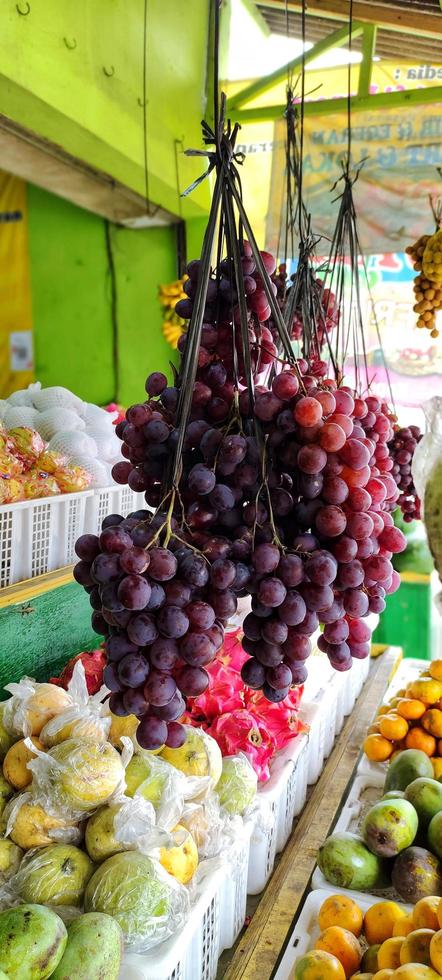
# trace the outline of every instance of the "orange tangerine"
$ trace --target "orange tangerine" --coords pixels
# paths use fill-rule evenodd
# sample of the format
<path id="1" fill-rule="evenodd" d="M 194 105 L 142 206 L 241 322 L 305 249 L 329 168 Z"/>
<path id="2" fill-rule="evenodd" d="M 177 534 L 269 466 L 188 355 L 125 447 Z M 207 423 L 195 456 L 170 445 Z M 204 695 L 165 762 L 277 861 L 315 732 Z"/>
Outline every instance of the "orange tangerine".
<path id="1" fill-rule="evenodd" d="M 357 937 L 361 935 L 363 923 L 363 914 L 357 903 L 350 897 L 340 894 L 329 896 L 322 904 L 318 914 L 318 922 L 321 932 L 332 926 L 339 926 L 347 930 L 352 933 Z"/>
<path id="2" fill-rule="evenodd" d="M 381 717 L 379 724 L 379 728 L 381 735 L 390 740 L 397 742 L 405 738 L 409 729 L 408 722 L 398 714 L 392 712 Z"/>
<path id="3" fill-rule="evenodd" d="M 404 937 L 413 931 L 416 927 L 413 923 L 412 912 L 405 914 L 395 922 L 392 935 L 395 937 Z"/>
<path id="4" fill-rule="evenodd" d="M 439 930 L 434 933 L 430 943 L 430 955 L 432 967 L 442 974 L 442 930 Z"/>
<path id="5" fill-rule="evenodd" d="M 415 930 L 422 929 L 430 929 L 434 931 L 439 930 L 438 910 L 441 901 L 439 896 L 429 896 L 418 901 L 414 907 L 411 914 L 412 919 Z"/>
<path id="6" fill-rule="evenodd" d="M 406 749 L 418 749 L 424 752 L 430 757 L 434 755 L 436 751 L 436 739 L 419 727 L 416 727 L 409 730 L 405 740 Z"/>
<path id="7" fill-rule="evenodd" d="M 392 938 L 393 928 L 397 921 L 403 917 L 404 911 L 395 901 L 378 901 L 366 911 L 364 919 L 364 934 L 369 945 L 378 943 L 382 944 L 387 939 Z"/>
<path id="8" fill-rule="evenodd" d="M 346 980 L 344 968 L 338 959 L 334 956 L 322 950 L 312 950 L 303 955 L 296 963 L 293 980 Z"/>
<path id="9" fill-rule="evenodd" d="M 435 780 L 439 780 L 442 776 L 442 758 L 438 757 L 434 757 L 431 759 L 432 763 Z M 438 744 L 438 751 L 442 741 L 441 739 Z"/>
<path id="10" fill-rule="evenodd" d="M 397 713 L 408 720 L 419 720 L 424 714 L 426 710 L 426 706 L 419 700 L 407 698 L 400 699 L 396 709 Z"/>
<path id="11" fill-rule="evenodd" d="M 437 738 L 442 738 L 442 711 L 437 708 L 430 708 L 425 713 L 421 719 L 421 726 L 432 735 Z"/>
<path id="12" fill-rule="evenodd" d="M 415 963 L 420 963 L 431 967 L 430 948 L 431 940 L 434 934 L 433 930 L 425 928 L 421 928 L 410 933 L 403 941 L 400 953 L 400 964 Z"/>
<path id="13" fill-rule="evenodd" d="M 429 668 L 429 672 L 431 677 L 436 680 L 442 682 L 442 660 L 435 660 L 430 663 Z"/>
<path id="14" fill-rule="evenodd" d="M 315 949 L 330 953 L 333 956 L 337 958 L 343 967 L 346 977 L 349 977 L 359 969 L 362 956 L 361 948 L 357 939 L 350 931 L 338 926 L 330 926 L 321 933 L 315 944 Z"/>
<path id="15" fill-rule="evenodd" d="M 380 969 L 396 969 L 401 965 L 400 954 L 401 948 L 404 941 L 403 937 L 394 937 L 386 940 L 382 943 L 378 952 L 378 965 Z"/>
<path id="16" fill-rule="evenodd" d="M 371 761 L 383 762 L 389 759 L 393 751 L 393 744 L 380 734 L 369 734 L 366 738 L 363 744 L 363 748 L 367 758 Z"/>
<path id="17" fill-rule="evenodd" d="M 407 687 L 406 694 L 407 697 L 415 698 L 421 701 L 428 706 L 434 705 L 442 696 L 442 683 L 431 678 L 418 677 Z"/>

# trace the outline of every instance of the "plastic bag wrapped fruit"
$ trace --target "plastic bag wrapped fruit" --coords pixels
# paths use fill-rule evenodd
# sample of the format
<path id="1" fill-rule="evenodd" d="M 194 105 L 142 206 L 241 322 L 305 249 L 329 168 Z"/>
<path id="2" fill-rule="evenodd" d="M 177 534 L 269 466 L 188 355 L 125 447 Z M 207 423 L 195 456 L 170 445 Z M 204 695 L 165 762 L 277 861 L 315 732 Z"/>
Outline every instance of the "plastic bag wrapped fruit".
<path id="1" fill-rule="evenodd" d="M 53 475 L 56 471 L 61 469 L 67 465 L 67 457 L 55 451 L 46 450 L 38 457 L 38 467 L 41 471 Z"/>
<path id="2" fill-rule="evenodd" d="M 67 739 L 85 737 L 94 739 L 100 742 L 106 741 L 110 729 L 111 721 L 107 705 L 102 703 L 103 691 L 99 691 L 95 696 L 89 696 L 85 675 L 85 671 L 83 663 L 80 659 L 75 665 L 71 680 L 68 685 L 68 692 L 72 699 L 72 705 L 64 711 L 48 721 L 39 735 L 44 747 L 51 748 Z"/>
<path id="3" fill-rule="evenodd" d="M 185 795 L 189 793 L 189 786 L 184 774 L 162 759 L 151 755 L 147 752 L 136 752 L 128 764 L 126 771 L 126 795 L 136 798 L 140 797 L 152 804 L 156 812 L 156 820 L 158 827 L 170 831 L 178 822 L 183 811 Z M 194 783 L 191 779 L 191 788 L 195 788 Z"/>
<path id="4" fill-rule="evenodd" d="M 186 798 L 204 797 L 215 787 L 221 775 L 222 767 L 222 758 L 220 748 L 214 739 L 204 731 L 190 726 L 185 726 L 186 740 L 182 746 L 176 749 L 165 747 L 161 753 L 161 757 L 189 777 Z"/>
<path id="5" fill-rule="evenodd" d="M 188 884 L 194 876 L 198 866 L 198 852 L 196 843 L 190 831 L 180 823 L 174 828 L 171 843 L 162 847 L 160 851 L 159 858 L 161 864 L 167 872 L 171 875 L 179 882 L 184 885 Z"/>
<path id="6" fill-rule="evenodd" d="M 413 479 L 419 496 L 423 502 L 423 518 L 426 529 L 429 547 L 432 554 L 436 570 L 442 582 L 442 397 L 433 397 L 424 407 L 426 419 L 426 433 L 416 448 L 412 465 Z"/>
<path id="7" fill-rule="evenodd" d="M 49 814 L 40 802 L 30 793 L 23 793 L 9 801 L 2 815 L 2 829 L 6 838 L 10 838 L 15 844 L 24 850 L 42 847 L 54 842 L 79 843 L 82 836 L 82 832 L 76 821 L 71 821 Z"/>
<path id="8" fill-rule="evenodd" d="M 24 497 L 23 484 L 21 479 L 13 477 L 11 478 L 3 478 L 0 473 L 0 504 L 13 503 L 22 500 Z"/>
<path id="9" fill-rule="evenodd" d="M 242 815 L 252 803 L 256 795 L 257 789 L 257 775 L 246 755 L 240 753 L 235 756 L 227 756 L 223 758 L 222 773 L 215 790 L 219 798 L 220 804 L 230 814 Z"/>
<path id="10" fill-rule="evenodd" d="M 102 807 L 91 816 L 87 823 L 85 834 L 85 843 L 87 851 L 92 860 L 97 863 L 125 850 L 141 850 L 146 852 L 150 848 L 154 847 L 161 841 L 161 836 L 155 831 L 155 811 L 151 803 L 141 797 L 134 797 L 115 804 Z"/>
<path id="11" fill-rule="evenodd" d="M 68 819 L 79 818 L 111 800 L 114 794 L 123 793 L 125 782 L 125 770 L 122 758 L 109 742 L 99 743 L 94 739 L 82 737 L 68 739 L 56 746 L 47 753 L 40 753 L 29 765 L 33 773 L 33 785 L 47 812 L 63 816 Z"/>
<path id="12" fill-rule="evenodd" d="M 55 471 L 54 476 L 62 493 L 78 492 L 87 489 L 91 483 L 91 476 L 84 468 L 77 466 L 65 466 Z"/>
<path id="13" fill-rule="evenodd" d="M 122 929 L 127 947 L 131 950 L 140 952 L 150 950 L 183 927 L 189 912 L 189 898 L 187 890 L 166 872 L 157 861 L 135 852 L 125 852 L 114 856 L 103 862 L 95 872 L 86 887 L 85 911 L 101 911 L 114 917 Z"/>
<path id="14" fill-rule="evenodd" d="M 32 469 L 25 476 L 22 482 L 24 499 L 37 499 L 60 494 L 60 488 L 54 476 L 44 472 Z"/>
<path id="15" fill-rule="evenodd" d="M 40 683 L 29 677 L 23 677 L 19 683 L 12 683 L 5 686 L 5 690 L 11 693 L 12 697 L 6 702 L 3 713 L 3 723 L 8 732 L 20 735 L 39 735 L 43 727 L 51 718 L 72 705 L 72 699 L 67 692 L 51 684 Z"/>
<path id="16" fill-rule="evenodd" d="M 5 479 L 9 479 L 12 477 L 19 477 L 23 472 L 23 462 L 17 457 L 12 455 L 10 451 L 2 450 L 0 448 L 0 476 Z"/>
<path id="17" fill-rule="evenodd" d="M 10 881 L 11 887 L 23 901 L 52 906 L 78 906 L 82 905 L 85 888 L 94 871 L 94 865 L 86 853 L 73 845 L 56 843 L 29 853 L 23 858 L 18 872 Z"/>
<path id="18" fill-rule="evenodd" d="M 13 443 L 13 450 L 22 460 L 25 468 L 30 468 L 46 448 L 46 444 L 38 432 L 34 429 L 25 426 L 21 426 L 9 430 L 8 434 Z"/>

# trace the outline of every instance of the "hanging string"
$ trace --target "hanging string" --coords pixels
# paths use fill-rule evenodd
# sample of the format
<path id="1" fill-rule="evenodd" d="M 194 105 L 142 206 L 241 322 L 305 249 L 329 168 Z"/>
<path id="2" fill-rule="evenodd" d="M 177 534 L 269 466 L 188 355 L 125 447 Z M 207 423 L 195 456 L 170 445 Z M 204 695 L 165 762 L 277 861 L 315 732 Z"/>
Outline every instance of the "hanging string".
<path id="1" fill-rule="evenodd" d="M 305 91 L 305 55 L 306 33 L 306 0 L 302 0 L 301 22 L 302 44 L 301 67 L 301 101 L 300 124 L 300 150 L 298 188 L 298 213 L 300 241 L 303 245 L 304 235 L 304 227 L 302 206 L 303 194 L 303 170 L 304 148 L 304 135 Z"/>
<path id="2" fill-rule="evenodd" d="M 144 162 L 145 198 L 146 204 L 146 212 L 150 215 L 149 192 L 148 152 L 147 123 L 147 6 L 148 0 L 144 0 L 143 33 L 143 97 L 142 101 L 143 113 L 143 140 Z"/>

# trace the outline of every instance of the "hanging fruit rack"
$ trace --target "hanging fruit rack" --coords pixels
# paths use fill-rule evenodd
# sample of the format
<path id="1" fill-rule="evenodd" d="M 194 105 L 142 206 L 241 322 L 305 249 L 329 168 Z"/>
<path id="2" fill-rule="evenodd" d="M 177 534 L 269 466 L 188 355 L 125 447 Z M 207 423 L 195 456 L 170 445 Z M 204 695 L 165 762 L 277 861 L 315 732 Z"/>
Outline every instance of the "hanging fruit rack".
<path id="1" fill-rule="evenodd" d="M 394 433 L 387 407 L 374 396 L 361 396 L 335 378 L 326 378 L 311 323 L 311 307 L 302 308 L 311 339 L 304 358 L 294 357 L 290 334 L 276 296 L 274 257 L 258 248 L 243 203 L 235 143 L 238 129 L 227 121 L 225 96 L 215 100 L 215 128 L 203 123 L 204 150 L 191 153 L 209 156 L 208 170 L 188 190 L 213 171 L 216 179 L 201 257 L 187 265 L 186 298 L 177 304 L 177 314 L 190 321 L 179 346 L 182 360 L 171 385 L 159 371 L 146 378 L 147 399 L 130 407 L 116 429 L 126 461 L 113 467 L 114 480 L 144 494 L 149 508 L 127 516 L 106 516 L 100 536 L 87 535 L 77 540 L 75 578 L 90 594 L 93 628 L 104 636 L 107 661 L 105 673 L 113 714 L 138 716 L 137 740 L 143 748 L 178 747 L 186 740 L 181 720 L 188 701 L 204 692 L 210 680 L 206 669 L 222 646 L 225 626 L 236 613 L 238 598 L 251 596 L 251 612 L 245 617 L 243 647 L 249 656 L 242 668 L 243 684 L 262 692 L 269 702 L 283 702 L 292 687 L 305 682 L 312 635 L 322 625 L 320 644 L 336 671 L 350 670 L 353 659 L 369 656 L 370 629 L 364 617 L 384 609 L 384 595 L 397 589 L 399 580 L 391 565 L 392 553 L 404 550 L 405 540 L 390 516 L 399 492 L 390 472 L 388 444 Z M 326 317 L 322 316 L 324 338 L 327 334 Z M 272 381 L 264 381 L 271 367 Z"/>

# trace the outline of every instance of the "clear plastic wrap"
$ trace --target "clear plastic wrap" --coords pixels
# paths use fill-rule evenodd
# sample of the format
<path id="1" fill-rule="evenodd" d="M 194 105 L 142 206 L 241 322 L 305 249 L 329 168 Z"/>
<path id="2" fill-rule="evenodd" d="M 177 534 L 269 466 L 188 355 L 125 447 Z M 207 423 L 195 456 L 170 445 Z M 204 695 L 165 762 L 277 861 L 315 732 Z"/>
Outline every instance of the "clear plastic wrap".
<path id="1" fill-rule="evenodd" d="M 21 735 L 39 735 L 45 724 L 54 716 L 72 706 L 72 698 L 68 692 L 49 683 L 39 683 L 33 678 L 24 676 L 19 683 L 13 683 L 5 685 L 5 689 L 13 695 L 5 704 L 3 715 L 3 723 L 6 730 L 12 734 Z"/>
<path id="2" fill-rule="evenodd" d="M 425 525 L 429 547 L 440 579 L 442 582 L 442 397 L 436 396 L 423 406 L 426 418 L 426 432 L 415 451 L 412 466 L 413 479 L 418 494 L 422 502 L 423 520 Z M 442 593 L 437 598 L 437 605 L 442 614 Z"/>
<path id="3" fill-rule="evenodd" d="M 186 775 L 186 783 L 185 800 L 203 800 L 217 784 L 222 772 L 222 756 L 220 748 L 214 738 L 202 729 L 185 725 L 186 735 L 186 742 L 179 749 L 164 748 L 161 753 L 161 758 L 168 762 Z"/>
<path id="4" fill-rule="evenodd" d="M 1 819 L 4 832 L 4 839 L 10 838 L 15 844 L 24 850 L 45 846 L 54 842 L 59 842 L 77 844 L 83 839 L 83 828 L 77 821 L 69 820 L 49 814 L 42 804 L 33 792 L 25 792 L 13 798 L 6 806 Z"/>
<path id="5" fill-rule="evenodd" d="M 157 827 L 166 831 L 170 831 L 179 823 L 184 807 L 184 802 L 186 795 L 189 791 L 188 781 L 184 774 L 159 757 L 143 751 L 137 745 L 137 749 L 127 767 L 126 774 L 126 794 L 134 798 L 140 797 L 150 802 L 155 810 Z"/>
<path id="6" fill-rule="evenodd" d="M 117 801 L 124 794 L 125 782 L 125 769 L 133 750 L 130 740 L 126 739 L 122 755 L 108 742 L 97 742 L 94 738 L 69 738 L 45 753 L 37 750 L 37 757 L 30 762 L 28 767 L 33 771 L 33 790 L 47 812 L 68 820 L 80 819 L 107 803 Z"/>
<path id="7" fill-rule="evenodd" d="M 236 755 L 223 757 L 221 776 L 216 786 L 215 791 L 218 796 L 220 804 L 230 815 L 238 815 L 243 816 L 253 803 L 256 797 L 258 780 L 257 775 L 247 756 L 243 752 Z"/>
<path id="8" fill-rule="evenodd" d="M 118 803 L 104 806 L 88 819 L 85 834 L 85 845 L 91 859 L 98 863 L 117 853 L 127 850 L 138 850 L 145 854 L 150 854 L 157 848 L 169 842 L 170 836 L 157 828 L 155 811 L 151 803 L 141 797 L 132 798 L 123 797 Z"/>
<path id="9" fill-rule="evenodd" d="M 190 902 L 187 890 L 166 872 L 158 862 L 151 858 L 132 851 L 126 851 L 104 861 L 95 872 L 86 887 L 85 900 L 85 911 L 100 911 L 114 917 L 123 931 L 126 947 L 133 952 L 145 952 L 162 942 L 182 928 L 189 914 Z"/>
<path id="10" fill-rule="evenodd" d="M 195 842 L 201 859 L 212 859 L 221 854 L 226 845 L 231 843 L 231 833 L 232 821 L 226 811 L 221 809 L 218 797 L 215 792 L 208 796 L 203 803 L 187 803 L 181 816 L 180 823 L 189 830 Z"/>
<path id="11" fill-rule="evenodd" d="M 65 906 L 78 908 L 82 906 L 85 889 L 94 871 L 93 863 L 85 852 L 72 844 L 55 843 L 30 851 L 23 857 L 18 872 L 9 880 L 8 885 L 20 898 L 22 902 L 45 905 L 52 907 Z"/>
<path id="12" fill-rule="evenodd" d="M 69 738 L 89 737 L 99 741 L 106 741 L 110 732 L 111 719 L 107 702 L 103 704 L 102 700 L 107 688 L 101 688 L 96 695 L 89 695 L 86 680 L 84 666 L 80 660 L 75 665 L 71 679 L 68 684 L 67 691 L 72 700 L 72 704 L 47 722 L 40 733 L 40 740 L 46 748 L 51 748 Z"/>
<path id="13" fill-rule="evenodd" d="M 112 482 L 109 478 L 109 469 L 108 464 L 101 459 L 83 455 L 74 454 L 70 457 L 69 464 L 71 466 L 79 467 L 88 473 L 91 479 L 90 487 L 99 487 L 108 486 Z"/>
<path id="14" fill-rule="evenodd" d="M 22 849 L 11 840 L 7 839 L 0 839 L 0 887 L 12 877 L 18 870 L 24 853 Z"/>

